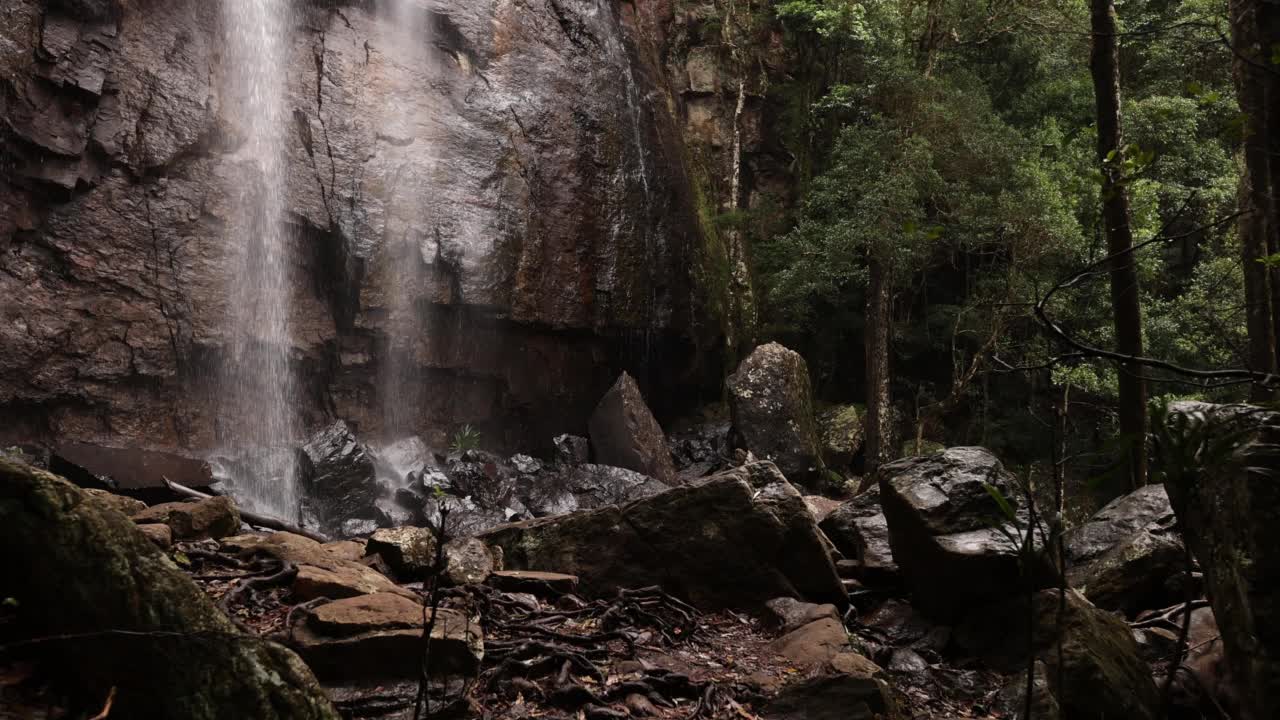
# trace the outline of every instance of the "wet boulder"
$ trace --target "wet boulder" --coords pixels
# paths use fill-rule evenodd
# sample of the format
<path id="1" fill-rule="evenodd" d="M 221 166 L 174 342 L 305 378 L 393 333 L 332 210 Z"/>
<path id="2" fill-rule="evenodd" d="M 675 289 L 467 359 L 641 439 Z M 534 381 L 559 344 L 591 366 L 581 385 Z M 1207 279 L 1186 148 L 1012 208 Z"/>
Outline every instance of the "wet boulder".
<path id="1" fill-rule="evenodd" d="M 878 476 L 881 502 L 887 523 L 891 553 L 919 609 L 939 620 L 955 619 L 967 609 L 1025 591 L 1028 581 L 1044 586 L 1050 582 L 1052 574 L 1041 552 L 1023 558 L 1010 534 L 1017 538 L 1029 523 L 1014 480 L 996 457 L 981 447 L 957 447 L 938 454 L 904 459 L 883 465 Z M 1009 521 L 987 487 L 992 488 L 1016 510 L 1018 521 Z M 1021 562 L 1028 562 L 1027 573 L 1022 572 Z"/>
<path id="2" fill-rule="evenodd" d="M 657 479 L 625 468 L 595 464 L 585 464 L 564 471 L 566 484 L 577 500 L 578 507 L 588 509 L 625 503 L 662 492 L 669 487 Z"/>
<path id="3" fill-rule="evenodd" d="M 555 452 L 555 459 L 558 464 L 572 465 L 590 462 L 590 444 L 588 438 L 569 434 L 561 434 L 552 439 Z"/>
<path id="4" fill-rule="evenodd" d="M 667 485 L 676 483 L 676 473 L 664 432 L 648 407 L 636 382 L 628 373 L 623 372 L 599 402 L 589 420 L 589 431 L 596 462 L 628 469 L 655 478 Z"/>
<path id="5" fill-rule="evenodd" d="M 312 465 L 312 472 L 303 477 L 308 499 L 322 527 L 332 534 L 342 534 L 342 522 L 353 519 L 373 519 L 377 517 L 375 501 L 385 493 L 378 480 L 372 453 L 355 436 L 344 421 L 336 421 L 311 437 L 302 449 Z"/>
<path id="6" fill-rule="evenodd" d="M 507 568 L 559 571 L 580 576 L 584 593 L 598 596 L 609 595 L 621 588 L 656 584 L 703 607 L 733 607 L 756 610 L 775 597 L 789 596 L 846 607 L 847 597 L 815 522 L 801 496 L 772 463 L 756 462 L 630 503 L 500 526 L 482 535 L 484 542 L 502 548 Z"/>
<path id="7" fill-rule="evenodd" d="M 825 482 L 825 470 L 813 411 L 812 394 L 807 366 L 800 355 L 775 342 L 755 348 L 727 380 L 733 429 L 739 444 L 760 459 L 773 461 L 789 480 L 813 489 L 820 489 Z"/>
<path id="8" fill-rule="evenodd" d="M 883 581 L 893 579 L 898 573 L 898 567 L 894 559 L 890 542 L 888 523 L 881 505 L 879 486 L 873 486 L 866 491 L 843 503 L 821 521 L 820 526 L 838 550 L 848 559 L 854 562 L 854 576 L 863 581 Z"/>
<path id="9" fill-rule="evenodd" d="M 1181 599 L 1170 580 L 1185 569 L 1184 550 L 1181 539 L 1172 529 L 1174 517 L 1164 487 L 1158 484 L 1145 486 L 1106 505 L 1087 522 L 1068 531 L 1064 538 L 1064 552 L 1068 564 L 1067 580 L 1098 607 L 1133 614 L 1142 609 L 1166 606 Z"/>

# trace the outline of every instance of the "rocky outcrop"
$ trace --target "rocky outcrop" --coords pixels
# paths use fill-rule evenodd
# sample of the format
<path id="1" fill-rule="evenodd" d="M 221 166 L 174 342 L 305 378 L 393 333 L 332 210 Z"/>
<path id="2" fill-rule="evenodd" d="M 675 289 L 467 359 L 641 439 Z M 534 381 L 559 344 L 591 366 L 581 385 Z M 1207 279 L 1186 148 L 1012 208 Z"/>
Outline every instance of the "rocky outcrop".
<path id="1" fill-rule="evenodd" d="M 663 431 L 647 405 L 635 380 L 624 372 L 599 402 L 589 421 L 591 441 L 596 461 L 601 464 L 629 469 L 655 478 L 668 485 L 676 483 L 676 473 Z"/>
<path id="2" fill-rule="evenodd" d="M 701 606 L 760 609 L 768 600 L 785 595 L 844 606 L 848 601 L 819 531 L 802 498 L 772 463 L 757 462 L 624 505 L 511 524 L 483 534 L 483 541 L 501 547 L 507 568 L 562 571 L 580 576 L 584 593 L 595 595 L 611 594 L 619 588 L 656 584 Z"/>
<path id="3" fill-rule="evenodd" d="M 1280 585 L 1280 484 L 1276 479 L 1280 463 L 1273 450 L 1280 437 L 1280 415 L 1242 406 L 1214 406 L 1201 403 L 1176 403 L 1169 410 L 1186 418 L 1183 441 L 1211 443 L 1245 428 L 1256 428 L 1251 436 L 1241 436 L 1246 446 L 1229 458 L 1205 467 L 1185 469 L 1168 480 L 1167 490 L 1187 542 L 1204 571 L 1206 585 L 1234 679 L 1247 691 L 1242 698 L 1242 715 L 1253 720 L 1274 717 L 1280 712 L 1280 595 L 1273 589 Z"/>
<path id="4" fill-rule="evenodd" d="M 1025 534 L 1028 519 L 1013 478 L 994 455 L 980 447 L 957 447 L 935 455 L 903 459 L 882 466 L 878 474 L 880 497 L 888 527 L 890 551 L 912 593 L 913 602 L 923 611 L 941 620 L 954 619 L 967 610 L 1026 590 L 1028 582 L 1043 584 L 1051 578 L 1038 552 L 1028 556 L 1019 553 L 1019 542 L 1008 536 Z M 1006 518 L 987 487 L 992 488 L 1018 511 L 1018 522 Z"/>
<path id="5" fill-rule="evenodd" d="M 0 457 L 0 545 L 23 561 L 10 564 L 0 582 L 0 592 L 15 599 L 20 618 L 14 629 L 36 636 L 84 634 L 77 642 L 45 644 L 42 650 L 91 697 L 104 698 L 111 687 L 118 690 L 112 714 L 133 717 L 165 717 L 210 720 L 229 716 L 299 720 L 337 720 L 337 715 L 310 671 L 292 651 L 259 637 L 242 643 L 240 632 L 202 591 L 120 513 L 102 508 L 65 480 Z"/>
<path id="6" fill-rule="evenodd" d="M 741 444 L 758 458 L 773 461 L 789 480 L 819 489 L 825 481 L 825 472 L 814 416 L 811 387 L 806 363 L 800 355 L 775 342 L 755 348 L 727 380 L 733 428 Z"/>
<path id="7" fill-rule="evenodd" d="M 398 25 L 367 3 L 296 2 L 285 50 L 286 217 L 294 264 L 291 358 L 299 375 L 298 412 L 310 429 L 338 416 L 374 433 L 380 429 L 387 392 L 379 373 L 397 362 L 416 383 L 413 419 L 424 433 L 473 422 L 498 444 L 545 443 L 553 433 L 581 429 L 600 394 L 624 367 L 653 387 L 660 414 L 687 402 L 720 365 L 724 336 L 731 333 L 728 253 L 712 224 L 717 195 L 684 141 L 683 104 L 664 60 L 686 50 L 672 47 L 678 19 L 669 5 L 645 10 L 566 0 L 532 6 L 424 4 L 412 23 L 431 35 L 424 59 L 397 46 Z M 112 13 L 86 12 L 87 3 L 17 0 L 6 4 L 0 24 L 0 114 L 6 175 L 0 183 L 0 295 L 10 298 L 0 330 L 0 407 L 26 416 L 4 433 L 199 453 L 215 447 L 230 418 L 217 418 L 219 367 L 227 361 L 228 276 L 234 193 L 249 187 L 239 96 L 227 89 L 228 61 L 219 4 L 184 0 L 156 5 L 115 4 Z M 410 243 L 418 333 L 393 333 L 392 240 Z"/>

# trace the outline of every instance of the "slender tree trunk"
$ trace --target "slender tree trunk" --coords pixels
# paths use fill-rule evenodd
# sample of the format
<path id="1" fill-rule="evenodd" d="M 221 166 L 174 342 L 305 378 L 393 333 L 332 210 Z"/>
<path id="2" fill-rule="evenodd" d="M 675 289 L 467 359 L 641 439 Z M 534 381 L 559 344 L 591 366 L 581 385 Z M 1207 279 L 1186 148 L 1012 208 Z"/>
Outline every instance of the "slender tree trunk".
<path id="1" fill-rule="evenodd" d="M 1090 65 L 1096 99 L 1098 134 L 1098 153 L 1103 175 L 1102 197 L 1103 219 L 1109 254 L 1118 256 L 1110 263 L 1110 286 L 1118 352 L 1135 357 L 1143 354 L 1140 296 L 1134 256 L 1126 251 L 1132 247 L 1129 199 L 1123 176 L 1119 59 L 1114 0 L 1091 0 L 1092 42 Z M 1121 363 L 1119 375 L 1119 416 L 1121 433 L 1130 440 L 1128 467 L 1133 486 L 1146 484 L 1146 391 L 1140 364 Z"/>
<path id="2" fill-rule="evenodd" d="M 1244 137 L 1244 170 L 1241 180 L 1240 206 L 1243 213 L 1239 225 L 1245 288 L 1246 322 L 1249 342 L 1248 361 L 1253 371 L 1276 372 L 1276 326 L 1274 292 L 1272 273 L 1259 260 L 1270 253 L 1276 241 L 1268 238 L 1275 232 L 1275 206 L 1272 194 L 1272 169 L 1268 154 L 1268 118 L 1274 114 L 1268 108 L 1268 77 L 1265 71 L 1252 63 L 1246 49 L 1260 42 L 1261 34 L 1258 0 L 1232 0 L 1230 7 L 1232 43 L 1237 50 L 1233 63 L 1233 72 L 1239 105 L 1245 118 Z M 1271 394 L 1259 385 L 1253 385 L 1252 400 L 1268 399 Z"/>
<path id="3" fill-rule="evenodd" d="M 1257 145 L 1268 160 L 1268 176 L 1269 186 L 1256 191 L 1270 197 L 1267 209 L 1266 246 L 1270 254 L 1280 253 L 1280 65 L 1272 61 L 1276 53 L 1280 53 L 1280 3 L 1275 0 L 1251 0 L 1255 13 L 1257 33 L 1257 55 L 1251 50 L 1246 54 L 1258 64 L 1249 66 L 1251 71 L 1263 87 L 1257 92 L 1261 105 L 1257 127 Z M 1280 266 L 1270 271 L 1273 331 L 1280 346 Z M 1280 367 L 1280 355 L 1275 364 Z"/>
<path id="4" fill-rule="evenodd" d="M 866 301 L 865 360 L 866 369 L 867 401 L 865 456 L 865 476 L 870 478 L 879 465 L 888 460 L 891 440 L 889 358 L 891 310 L 890 284 L 885 263 L 874 248 L 868 255 L 868 268 L 869 276 Z"/>

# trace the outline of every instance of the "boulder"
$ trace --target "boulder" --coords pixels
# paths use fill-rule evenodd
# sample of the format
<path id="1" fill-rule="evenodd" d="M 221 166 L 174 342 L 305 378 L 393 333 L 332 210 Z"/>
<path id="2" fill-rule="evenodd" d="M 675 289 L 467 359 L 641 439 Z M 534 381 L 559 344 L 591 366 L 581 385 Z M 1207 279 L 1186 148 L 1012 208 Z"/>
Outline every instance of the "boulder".
<path id="1" fill-rule="evenodd" d="M 84 492 L 87 498 L 101 507 L 119 512 L 129 517 L 147 508 L 147 503 L 131 497 L 110 492 L 106 490 L 94 488 L 85 488 Z"/>
<path id="2" fill-rule="evenodd" d="M 1142 609 L 1167 606 L 1186 596 L 1169 580 L 1185 570 L 1184 549 L 1181 539 L 1172 529 L 1174 516 L 1163 484 L 1151 484 L 1113 500 L 1083 524 L 1066 532 L 1064 538 L 1064 554 L 1067 561 L 1067 579 L 1072 586 L 1080 589 L 1091 602 L 1100 607 L 1132 614 Z"/>
<path id="3" fill-rule="evenodd" d="M 1111 501 L 1084 523 L 1067 531 L 1064 536 L 1064 553 L 1069 566 L 1085 563 L 1107 552 L 1123 541 L 1154 523 L 1165 524 L 1174 516 L 1164 484 L 1149 484 Z"/>
<path id="4" fill-rule="evenodd" d="M 303 476 L 308 498 L 325 531 L 330 534 L 343 534 L 343 522 L 354 519 L 372 519 L 376 517 L 375 500 L 383 494 L 383 488 L 378 481 L 372 453 L 358 441 L 344 421 L 339 420 L 322 429 L 310 438 L 303 448 L 313 470 Z"/>
<path id="5" fill-rule="evenodd" d="M 1169 529 L 1152 523 L 1120 541 L 1104 553 L 1078 565 L 1067 567 L 1067 582 L 1079 590 L 1093 603 L 1103 609 L 1119 611 L 1131 616 L 1143 609 L 1166 606 L 1186 596 L 1177 592 L 1177 584 L 1169 581 L 1185 571 L 1185 551 L 1181 539 Z"/>
<path id="6" fill-rule="evenodd" d="M 392 680 L 417 677 L 420 666 L 424 623 L 431 615 L 419 602 L 396 594 L 376 593 L 324 603 L 308 612 L 307 620 L 292 629 L 296 650 L 320 678 L 345 682 Z M 466 674 L 476 671 L 483 656 L 483 637 L 480 627 L 462 614 L 448 609 L 438 609 L 431 636 L 429 669 L 434 674 Z"/>
<path id="7" fill-rule="evenodd" d="M 324 597 L 336 599 L 378 592 L 385 592 L 415 597 L 412 592 L 399 587 L 385 576 L 361 563 L 346 559 L 344 549 L 327 546 L 309 538 L 286 532 L 279 532 L 266 535 L 248 534 L 222 539 L 222 548 L 243 555 L 261 553 L 277 559 L 292 562 L 299 567 L 291 588 L 294 598 L 301 601 Z"/>
<path id="8" fill-rule="evenodd" d="M 835 619 L 838 623 L 841 619 L 839 612 L 834 605 L 807 603 L 791 597 L 781 597 L 768 601 L 765 605 L 771 618 L 784 633 L 788 633 L 802 626 L 820 619 Z"/>
<path id="9" fill-rule="evenodd" d="M 436 551 L 436 539 L 431 530 L 419 527 L 408 526 L 377 530 L 371 534 L 366 545 L 366 554 L 380 556 L 396 574 L 400 578 L 405 581 L 425 579 L 426 572 L 434 566 Z"/>
<path id="10" fill-rule="evenodd" d="M 850 466 L 854 459 L 862 450 L 864 439 L 864 407 L 851 404 L 833 406 L 821 411 L 816 417 L 822 456 L 826 466 L 840 468 Z"/>
<path id="11" fill-rule="evenodd" d="M 213 479 L 210 465 L 203 459 L 193 458 L 171 452 L 158 451 L 135 447 L 112 447 L 89 442 L 69 441 L 57 444 L 52 450 L 51 467 L 59 471 L 70 469 L 61 466 L 72 465 L 111 487 L 125 489 L 164 488 L 165 478 L 187 487 L 202 488 L 210 485 Z"/>
<path id="12" fill-rule="evenodd" d="M 584 509 L 592 509 L 609 505 L 622 504 L 645 497 L 651 496 L 666 490 L 668 486 L 655 478 L 625 468 L 596 464 L 583 464 L 563 471 L 565 485 L 574 496 L 578 507 Z"/>
<path id="13" fill-rule="evenodd" d="M 789 480 L 820 491 L 825 483 L 825 471 L 814 417 L 809 376 L 806 363 L 800 355 L 775 342 L 755 348 L 727 380 L 733 428 L 739 443 L 759 458 L 773 461 Z"/>
<path id="14" fill-rule="evenodd" d="M 1148 665 L 1143 659 L 1126 622 L 1109 612 L 1096 608 L 1078 591 L 1068 590 L 1062 600 L 1061 613 L 1059 590 L 1048 589 L 1035 592 L 1028 607 L 1026 597 L 1011 598 L 974 611 L 956 630 L 956 645 L 967 652 L 975 652 L 995 666 L 1015 671 L 1026 666 L 1028 648 L 1044 665 L 1056 700 L 1065 718 L 1081 718 L 1154 720 L 1158 714 L 1160 698 Z M 1035 628 L 1030 639 L 1027 635 L 1027 622 Z"/>
<path id="15" fill-rule="evenodd" d="M 820 495 L 804 495 L 804 502 L 817 522 L 820 524 L 830 516 L 830 514 L 842 505 L 841 501 L 839 500 Z"/>
<path id="16" fill-rule="evenodd" d="M 874 486 L 842 504 L 821 521 L 820 527 L 840 553 L 854 563 L 853 577 L 870 582 L 878 582 L 896 578 L 899 568 L 894 560 L 890 541 L 888 524 L 880 502 L 880 490 L 878 486 Z"/>
<path id="17" fill-rule="evenodd" d="M 652 477 L 667 485 L 676 483 L 676 473 L 663 431 L 649 409 L 635 380 L 624 371 L 599 402 L 589 420 L 590 439 L 597 463 L 624 468 Z"/>
<path id="18" fill-rule="evenodd" d="M 366 548 L 365 543 L 351 540 L 341 540 L 322 544 L 322 548 L 333 557 L 343 560 L 358 561 L 362 559 L 366 552 Z"/>
<path id="19" fill-rule="evenodd" d="M 590 444 L 588 438 L 569 434 L 561 434 L 552 439 L 555 452 L 556 463 L 567 465 L 572 465 L 590 462 Z"/>
<path id="20" fill-rule="evenodd" d="M 849 635 L 840 619 L 828 616 L 819 618 L 804 624 L 786 633 L 771 643 L 770 649 L 796 665 L 805 668 L 816 668 L 829 664 L 837 655 L 853 651 L 849 641 Z"/>
<path id="21" fill-rule="evenodd" d="M 1028 522 L 1014 480 L 990 451 L 975 447 L 950 448 L 940 454 L 903 459 L 881 466 L 878 477 L 881 502 L 888 527 L 890 549 L 917 607 L 940 621 L 956 619 L 969 609 L 1026 591 L 1028 581 L 1042 587 L 1053 579 L 1041 552 L 1022 558 L 1016 543 L 1005 534 L 1020 535 Z M 986 487 L 993 487 L 1018 511 L 1017 525 L 1006 518 Z M 1023 573 L 1022 562 L 1031 564 Z"/>
<path id="22" fill-rule="evenodd" d="M 8 623 L 13 639 L 66 634 L 83 638 L 72 643 L 41 643 L 41 655 L 81 691 L 100 702 L 112 687 L 117 690 L 111 717 L 183 718 L 201 720 L 248 716 L 264 720 L 337 720 L 338 716 L 309 669 L 293 652 L 262 637 L 244 635 L 200 588 L 126 518 L 91 501 L 69 481 L 0 457 L 0 547 L 21 561 L 9 563 L 4 578 L 5 594 L 15 598 L 16 622 Z"/>
<path id="23" fill-rule="evenodd" d="M 474 538 L 448 541 L 445 546 L 445 558 L 446 562 L 445 577 L 449 584 L 457 586 L 462 585 L 483 583 L 495 569 L 495 558 L 483 542 Z"/>
<path id="24" fill-rule="evenodd" d="M 169 526 L 174 540 L 218 539 L 235 533 L 239 530 L 241 523 L 238 511 L 230 499 L 222 495 L 196 501 L 165 503 L 155 505 L 133 514 L 132 519 L 139 524 L 160 523 Z"/>
<path id="25" fill-rule="evenodd" d="M 841 673 L 821 675 L 789 684 L 763 706 L 760 715 L 764 720 L 894 720 L 901 717 L 889 687 L 882 679 Z"/>
<path id="26" fill-rule="evenodd" d="M 507 567 L 514 569 L 553 569 L 579 575 L 584 593 L 600 596 L 613 594 L 620 588 L 656 584 L 703 607 L 762 608 L 768 600 L 784 595 L 846 607 L 847 598 L 821 534 L 798 492 L 771 462 L 756 462 L 626 504 L 511 524 L 483 533 L 482 540 L 503 550 Z"/>
<path id="27" fill-rule="evenodd" d="M 524 509 L 516 496 L 516 481 L 519 474 L 506 460 L 497 454 L 481 450 L 468 450 L 458 454 L 452 454 L 447 458 L 444 469 L 450 485 L 448 492 L 459 497 L 468 497 L 481 508 L 495 510 L 510 508 Z"/>
<path id="28" fill-rule="evenodd" d="M 1241 716 L 1251 720 L 1280 717 L 1280 592 L 1280 533 L 1280 461 L 1273 449 L 1280 440 L 1280 414 L 1243 406 L 1219 406 L 1188 402 L 1171 405 L 1170 414 L 1182 416 L 1188 427 L 1183 434 L 1199 433 L 1205 442 L 1242 432 L 1247 427 L 1255 430 L 1247 445 L 1226 461 L 1176 474 L 1168 480 L 1167 491 L 1187 543 L 1203 569 L 1208 593 L 1221 633 L 1232 676 L 1243 689 Z"/>
<path id="29" fill-rule="evenodd" d="M 155 523 L 157 524 L 146 524 L 137 526 L 139 531 L 156 545 L 162 549 L 167 549 L 171 547 L 173 543 L 173 538 L 172 531 L 167 525 Z"/>
<path id="30" fill-rule="evenodd" d="M 1016 676 L 1001 690 L 996 699 L 996 705 L 1002 717 L 1012 718 L 1016 720 L 1061 720 L 1062 712 L 1050 684 L 1045 664 L 1037 659 L 1033 666 L 1031 709 L 1031 715 L 1027 715 L 1027 686 L 1025 670 L 1020 676 Z"/>

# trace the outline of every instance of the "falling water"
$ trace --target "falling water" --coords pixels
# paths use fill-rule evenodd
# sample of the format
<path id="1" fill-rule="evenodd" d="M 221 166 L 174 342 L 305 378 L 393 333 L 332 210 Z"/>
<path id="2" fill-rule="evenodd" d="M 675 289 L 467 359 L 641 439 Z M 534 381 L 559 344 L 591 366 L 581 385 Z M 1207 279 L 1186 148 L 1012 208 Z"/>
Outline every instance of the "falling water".
<path id="1" fill-rule="evenodd" d="M 233 162 L 236 172 L 230 192 L 234 210 L 227 240 L 232 256 L 228 284 L 231 353 L 224 370 L 224 439 L 241 456 L 231 486 L 239 501 L 251 509 L 287 519 L 297 518 L 299 510 L 296 459 L 291 448 L 297 441 L 297 422 L 294 414 L 295 384 L 289 367 L 291 266 L 288 238 L 282 225 L 285 201 L 284 112 L 289 3 L 282 0 L 222 0 L 226 35 L 226 89 L 229 117 L 244 140 Z"/>
<path id="2" fill-rule="evenodd" d="M 380 95 L 383 104 L 380 118 L 379 153 L 395 181 L 386 188 L 381 266 L 386 296 L 386 347 L 381 368 L 380 387 L 384 434 L 391 440 L 413 433 L 425 394 L 420 371 L 429 349 L 418 304 L 426 295 L 423 249 L 429 231 L 432 178 L 435 161 L 430 135 L 431 95 L 427 85 L 431 75 L 431 23 L 427 7 L 419 0 L 379 0 L 382 31 L 378 40 L 382 66 Z"/>

